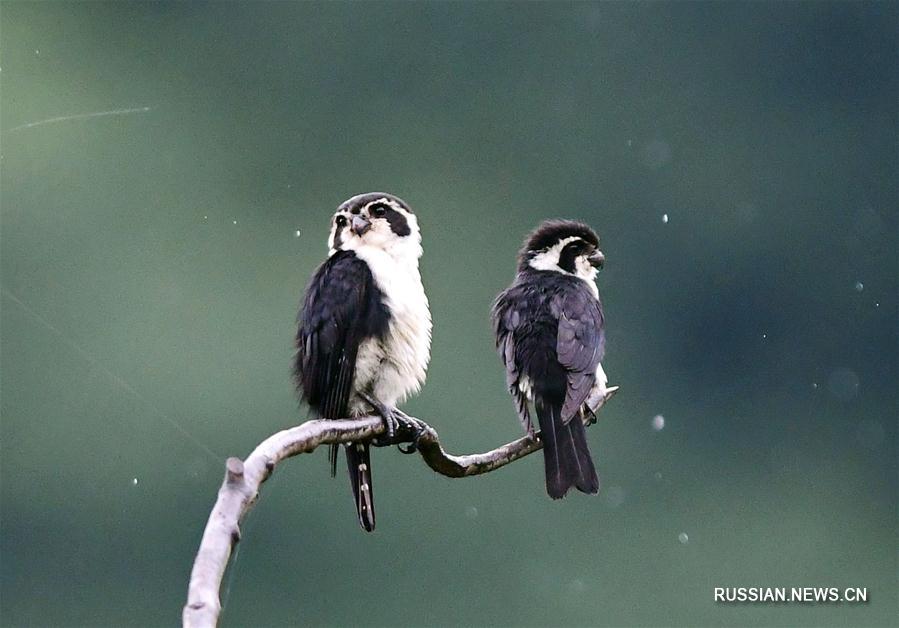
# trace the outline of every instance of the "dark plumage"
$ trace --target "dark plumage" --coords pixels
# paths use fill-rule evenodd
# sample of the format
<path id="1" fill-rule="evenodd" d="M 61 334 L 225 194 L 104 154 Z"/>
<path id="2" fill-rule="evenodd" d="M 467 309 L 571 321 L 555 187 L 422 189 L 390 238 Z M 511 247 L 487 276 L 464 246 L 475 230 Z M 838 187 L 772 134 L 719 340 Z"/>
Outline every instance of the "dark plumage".
<path id="1" fill-rule="evenodd" d="M 301 392 L 312 410 L 321 418 L 338 419 L 350 417 L 348 403 L 351 395 L 358 347 L 367 338 L 380 338 L 388 331 L 389 315 L 367 264 L 350 251 L 338 251 L 324 262 L 315 273 L 307 289 L 300 315 L 295 363 L 295 375 Z M 374 530 L 374 515 L 369 444 L 346 446 L 347 464 L 361 525 L 368 531 Z M 337 444 L 330 448 L 331 473 L 335 474 Z M 369 487 L 363 494 L 360 488 L 364 483 Z M 359 473 L 360 465 L 365 465 L 365 473 Z"/>
<path id="2" fill-rule="evenodd" d="M 369 193 L 352 197 L 340 205 L 332 217 L 328 241 L 329 257 L 316 271 L 308 287 L 299 314 L 294 368 L 298 390 L 317 417 L 335 420 L 377 414 L 384 420 L 384 435 L 375 444 L 389 445 L 402 424 L 413 428 L 411 421 L 395 407 L 424 383 L 429 358 L 431 323 L 430 314 L 417 263 L 422 253 L 420 231 L 416 217 L 404 202 L 389 193 Z M 358 518 L 364 530 L 371 531 L 376 527 L 369 443 L 347 443 L 345 450 Z M 338 446 L 330 447 L 331 471 L 334 475 Z"/>
<path id="3" fill-rule="evenodd" d="M 589 283 L 594 276 L 583 268 L 601 265 L 602 258 L 596 249 L 599 239 L 587 225 L 566 221 L 552 221 L 543 224 L 528 239 L 519 256 L 519 271 L 512 285 L 498 296 L 492 314 L 497 346 L 506 368 L 508 387 L 525 430 L 532 431 L 529 402 L 534 403 L 543 441 L 547 493 L 554 498 L 560 498 L 573 486 L 584 493 L 597 493 L 599 482 L 587 445 L 586 434 L 580 412 L 595 386 L 605 386 L 604 376 L 598 381 L 605 344 L 601 303 Z M 579 267 L 575 262 L 579 256 L 588 261 Z"/>

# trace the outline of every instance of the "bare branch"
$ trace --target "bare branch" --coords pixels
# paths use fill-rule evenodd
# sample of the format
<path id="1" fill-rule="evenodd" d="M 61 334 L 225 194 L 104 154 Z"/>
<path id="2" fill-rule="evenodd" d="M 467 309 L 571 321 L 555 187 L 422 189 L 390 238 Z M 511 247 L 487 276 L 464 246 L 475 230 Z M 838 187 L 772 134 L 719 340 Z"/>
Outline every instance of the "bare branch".
<path id="1" fill-rule="evenodd" d="M 278 463 L 287 458 L 312 451 L 320 445 L 370 440 L 385 431 L 380 417 L 370 416 L 351 420 L 313 420 L 275 434 L 264 441 L 243 461 L 233 456 L 226 461 L 226 473 L 215 504 L 209 517 L 191 573 L 187 602 L 182 615 L 183 627 L 210 628 L 216 626 L 220 612 L 219 588 L 233 547 L 240 539 L 240 523 L 255 504 L 261 484 L 269 477 Z M 485 453 L 459 456 L 448 455 L 440 444 L 437 432 L 427 425 L 417 442 L 418 450 L 428 466 L 436 472 L 449 477 L 465 477 L 490 472 L 541 449 L 540 435 L 526 436 Z M 617 391 L 619 387 L 612 387 L 601 397 L 588 399 L 588 406 L 596 413 Z"/>

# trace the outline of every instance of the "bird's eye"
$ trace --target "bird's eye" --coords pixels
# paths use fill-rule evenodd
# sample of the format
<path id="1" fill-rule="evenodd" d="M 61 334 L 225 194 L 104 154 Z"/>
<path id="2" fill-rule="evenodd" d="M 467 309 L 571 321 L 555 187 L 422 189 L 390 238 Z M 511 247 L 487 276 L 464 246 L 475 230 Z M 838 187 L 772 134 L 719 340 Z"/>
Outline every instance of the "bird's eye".
<path id="1" fill-rule="evenodd" d="M 342 227 L 347 224 L 347 220 L 345 216 L 341 215 L 340 215 L 335 218 L 335 223 L 338 227 Z"/>
<path id="2" fill-rule="evenodd" d="M 375 205 L 369 208 L 370 213 L 373 217 L 380 218 L 385 216 L 387 209 L 384 205 Z"/>

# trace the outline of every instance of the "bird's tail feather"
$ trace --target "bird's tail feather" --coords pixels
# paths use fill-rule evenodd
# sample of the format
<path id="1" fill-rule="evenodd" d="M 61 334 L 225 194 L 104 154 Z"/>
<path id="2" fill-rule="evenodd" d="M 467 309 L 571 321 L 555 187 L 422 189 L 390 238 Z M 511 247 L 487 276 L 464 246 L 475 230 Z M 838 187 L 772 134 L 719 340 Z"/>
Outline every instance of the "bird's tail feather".
<path id="1" fill-rule="evenodd" d="M 339 446 L 338 444 L 331 444 L 328 449 L 328 459 L 330 467 L 330 474 L 332 478 L 336 476 L 337 458 L 338 454 Z"/>
<path id="2" fill-rule="evenodd" d="M 373 503 L 373 494 L 369 444 L 351 443 L 345 446 L 347 463 L 357 512 L 361 527 L 370 533 L 375 527 L 375 515 Z"/>
<path id="3" fill-rule="evenodd" d="M 561 403 L 557 404 L 538 398 L 535 404 L 543 442 L 544 460 L 547 493 L 554 499 L 562 498 L 572 486 L 585 493 L 594 494 L 598 492 L 599 480 L 587 446 L 586 431 L 582 421 L 577 416 L 565 424 L 561 416 Z"/>

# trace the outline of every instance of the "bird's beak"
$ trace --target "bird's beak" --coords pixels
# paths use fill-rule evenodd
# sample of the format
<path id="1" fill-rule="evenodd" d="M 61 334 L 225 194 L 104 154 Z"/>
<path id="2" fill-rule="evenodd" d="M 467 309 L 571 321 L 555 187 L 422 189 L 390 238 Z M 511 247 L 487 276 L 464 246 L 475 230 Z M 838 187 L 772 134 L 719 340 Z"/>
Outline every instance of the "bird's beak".
<path id="1" fill-rule="evenodd" d="M 597 249 L 587 257 L 590 264 L 594 267 L 598 269 L 602 268 L 604 264 L 605 258 L 602 252 Z"/>
<path id="2" fill-rule="evenodd" d="M 371 224 L 365 217 L 358 215 L 353 217 L 351 226 L 352 232 L 361 237 L 365 233 L 371 228 Z"/>

